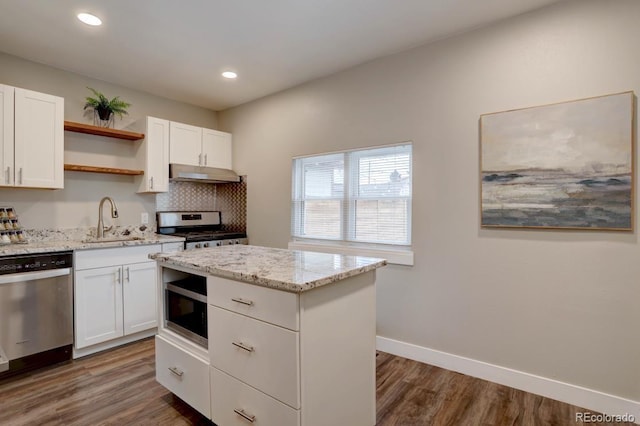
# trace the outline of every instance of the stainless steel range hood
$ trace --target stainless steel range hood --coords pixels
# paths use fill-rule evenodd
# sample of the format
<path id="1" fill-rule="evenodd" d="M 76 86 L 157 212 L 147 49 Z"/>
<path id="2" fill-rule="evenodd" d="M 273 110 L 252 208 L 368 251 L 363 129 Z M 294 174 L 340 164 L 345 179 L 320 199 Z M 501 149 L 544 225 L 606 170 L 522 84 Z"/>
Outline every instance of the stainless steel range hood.
<path id="1" fill-rule="evenodd" d="M 233 170 L 220 168 L 206 167 L 178 164 L 170 164 L 170 180 L 177 181 L 194 181 L 208 183 L 219 183 L 240 182 L 241 178 Z"/>

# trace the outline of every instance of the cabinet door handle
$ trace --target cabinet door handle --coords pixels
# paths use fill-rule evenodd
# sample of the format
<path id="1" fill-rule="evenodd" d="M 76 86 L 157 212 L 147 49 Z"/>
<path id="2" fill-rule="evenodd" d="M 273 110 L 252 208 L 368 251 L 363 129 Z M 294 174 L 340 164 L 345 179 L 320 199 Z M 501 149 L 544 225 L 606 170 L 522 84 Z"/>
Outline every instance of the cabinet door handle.
<path id="1" fill-rule="evenodd" d="M 207 159 L 207 155 L 209 154 L 205 154 L 204 157 L 204 165 L 206 166 L 208 162 Z"/>
<path id="2" fill-rule="evenodd" d="M 129 282 L 130 280 L 130 268 L 128 267 L 124 270 L 126 270 L 126 281 Z"/>
<path id="3" fill-rule="evenodd" d="M 250 352 L 254 352 L 254 347 L 247 345 L 241 342 L 232 342 L 233 345 L 245 351 Z"/>
<path id="4" fill-rule="evenodd" d="M 9 165 L 7 168 L 6 174 L 7 176 L 6 183 L 9 184 L 11 183 L 10 175 L 10 171 L 11 169 Z"/>
<path id="5" fill-rule="evenodd" d="M 199 160 L 198 162 L 200 166 L 201 164 L 202 166 L 202 154 L 201 152 L 198 156 Z"/>
<path id="6" fill-rule="evenodd" d="M 243 304 L 249 306 L 253 306 L 254 302 L 250 300 L 246 300 L 238 297 L 236 298 L 232 298 L 231 300 L 237 303 Z"/>
<path id="7" fill-rule="evenodd" d="M 23 169 L 21 166 L 19 169 L 19 182 L 21 186 L 23 183 Z"/>
<path id="8" fill-rule="evenodd" d="M 234 412 L 240 416 L 244 419 L 251 423 L 254 423 L 256 419 L 255 415 L 251 415 L 245 412 L 244 409 L 234 409 Z"/>
<path id="9" fill-rule="evenodd" d="M 116 283 L 120 283 L 121 281 L 121 271 L 119 268 L 115 273 L 115 279 Z"/>
<path id="10" fill-rule="evenodd" d="M 154 184 L 153 177 L 151 177 L 150 180 L 150 189 L 153 189 Z"/>
<path id="11" fill-rule="evenodd" d="M 175 375 L 179 377 L 182 377 L 184 373 L 184 372 L 179 369 L 176 367 L 168 367 L 168 370 Z"/>

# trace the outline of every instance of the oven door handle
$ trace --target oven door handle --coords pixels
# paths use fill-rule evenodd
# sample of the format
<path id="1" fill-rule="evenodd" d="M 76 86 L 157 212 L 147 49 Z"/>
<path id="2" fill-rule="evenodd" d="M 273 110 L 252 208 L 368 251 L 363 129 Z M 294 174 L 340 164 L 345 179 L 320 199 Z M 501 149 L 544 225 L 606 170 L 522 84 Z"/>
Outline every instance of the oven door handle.
<path id="1" fill-rule="evenodd" d="M 166 282 L 165 287 L 166 290 L 189 298 L 200 302 L 207 303 L 207 296 L 191 291 L 182 288 Z"/>
<path id="2" fill-rule="evenodd" d="M 41 271 L 10 274 L 0 276 L 0 285 L 21 282 L 59 277 L 71 274 L 71 268 L 60 268 L 62 269 L 47 270 Z"/>

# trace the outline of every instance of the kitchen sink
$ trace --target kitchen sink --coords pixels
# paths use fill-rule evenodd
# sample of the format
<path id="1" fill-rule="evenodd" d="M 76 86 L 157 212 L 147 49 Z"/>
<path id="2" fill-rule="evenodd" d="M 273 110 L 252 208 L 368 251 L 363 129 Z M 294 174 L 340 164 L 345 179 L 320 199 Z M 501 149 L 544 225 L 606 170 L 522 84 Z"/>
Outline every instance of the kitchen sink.
<path id="1" fill-rule="evenodd" d="M 143 240 L 143 237 L 135 236 L 107 236 L 109 237 L 97 238 L 88 238 L 81 241 L 84 243 L 100 243 L 117 242 L 136 241 Z"/>

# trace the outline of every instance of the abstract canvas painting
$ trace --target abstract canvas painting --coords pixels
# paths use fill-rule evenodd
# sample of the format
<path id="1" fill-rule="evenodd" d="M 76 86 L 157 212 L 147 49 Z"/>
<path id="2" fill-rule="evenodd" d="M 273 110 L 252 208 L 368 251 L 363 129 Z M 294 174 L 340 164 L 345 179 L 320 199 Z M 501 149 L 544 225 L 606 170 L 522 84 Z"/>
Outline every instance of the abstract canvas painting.
<path id="1" fill-rule="evenodd" d="M 482 115 L 480 119 L 481 167 L 481 226 L 486 227 L 520 227 L 610 230 L 633 230 L 633 138 L 634 92 L 621 93 L 556 104 Z"/>

